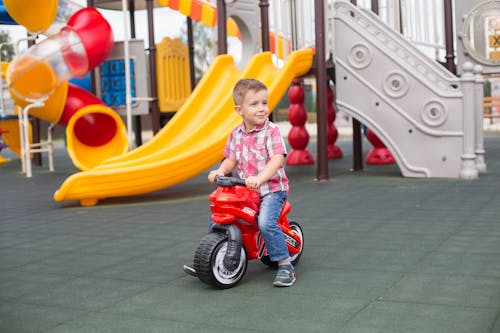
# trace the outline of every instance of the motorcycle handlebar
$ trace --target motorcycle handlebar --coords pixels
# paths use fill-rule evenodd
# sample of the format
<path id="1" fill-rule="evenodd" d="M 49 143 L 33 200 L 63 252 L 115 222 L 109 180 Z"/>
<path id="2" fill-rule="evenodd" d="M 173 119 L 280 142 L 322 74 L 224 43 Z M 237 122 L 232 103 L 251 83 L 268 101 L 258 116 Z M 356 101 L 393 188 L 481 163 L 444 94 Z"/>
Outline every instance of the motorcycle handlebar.
<path id="1" fill-rule="evenodd" d="M 236 185 L 241 185 L 245 186 L 246 185 L 245 180 L 237 177 L 219 176 L 216 179 L 216 184 L 220 186 L 224 186 L 228 187 Z"/>

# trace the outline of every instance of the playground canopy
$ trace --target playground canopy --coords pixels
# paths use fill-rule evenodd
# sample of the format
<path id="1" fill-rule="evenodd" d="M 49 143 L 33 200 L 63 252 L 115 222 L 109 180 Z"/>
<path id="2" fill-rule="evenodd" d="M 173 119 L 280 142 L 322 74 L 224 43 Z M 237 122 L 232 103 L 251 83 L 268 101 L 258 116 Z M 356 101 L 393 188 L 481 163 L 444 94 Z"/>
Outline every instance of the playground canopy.
<path id="1" fill-rule="evenodd" d="M 189 1 L 169 0 L 158 0 L 153 2 L 153 7 L 158 8 L 167 7 L 180 13 L 196 21 L 202 22 L 205 26 L 214 27 L 216 24 L 217 15 L 214 1 L 194 0 Z M 122 5 L 122 1 L 112 0 L 95 0 L 94 5 L 99 8 L 111 10 L 123 10 Z M 240 38 L 237 24 L 230 18 L 227 19 L 227 35 L 231 37 L 236 37 Z M 146 9 L 145 1 L 134 1 L 134 10 L 142 10 Z"/>

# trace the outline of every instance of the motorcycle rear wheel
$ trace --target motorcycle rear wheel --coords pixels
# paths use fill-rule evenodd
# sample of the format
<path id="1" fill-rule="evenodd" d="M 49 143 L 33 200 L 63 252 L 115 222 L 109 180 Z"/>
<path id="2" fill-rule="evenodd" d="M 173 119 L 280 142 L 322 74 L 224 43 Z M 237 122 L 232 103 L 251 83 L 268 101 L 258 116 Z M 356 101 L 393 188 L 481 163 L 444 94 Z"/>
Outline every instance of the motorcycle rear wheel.
<path id="1" fill-rule="evenodd" d="M 299 261 L 302 255 L 304 247 L 304 235 L 302 229 L 298 223 L 294 221 L 290 221 L 290 226 L 293 232 L 298 235 L 301 240 L 301 246 L 300 251 L 296 254 L 291 256 L 291 260 L 293 265 L 295 266 Z"/>
<path id="2" fill-rule="evenodd" d="M 235 286 L 243 277 L 246 271 L 248 263 L 246 252 L 242 246 L 239 266 L 234 270 L 230 271 L 224 266 L 223 261 L 227 249 L 228 237 L 225 233 L 213 232 L 206 235 L 202 238 L 194 256 L 194 265 L 199 279 L 203 282 L 221 289 L 227 289 Z"/>
<path id="3" fill-rule="evenodd" d="M 301 240 L 301 247 L 300 251 L 296 254 L 290 256 L 292 265 L 296 265 L 299 261 L 301 257 L 303 251 L 304 241 L 304 237 L 303 232 L 300 226 L 297 222 L 291 221 L 290 222 L 290 227 L 294 233 L 299 235 L 299 237 Z M 278 263 L 270 260 L 269 256 L 263 256 L 260 260 L 261 260 L 261 262 L 268 266 L 272 268 L 278 268 Z"/>

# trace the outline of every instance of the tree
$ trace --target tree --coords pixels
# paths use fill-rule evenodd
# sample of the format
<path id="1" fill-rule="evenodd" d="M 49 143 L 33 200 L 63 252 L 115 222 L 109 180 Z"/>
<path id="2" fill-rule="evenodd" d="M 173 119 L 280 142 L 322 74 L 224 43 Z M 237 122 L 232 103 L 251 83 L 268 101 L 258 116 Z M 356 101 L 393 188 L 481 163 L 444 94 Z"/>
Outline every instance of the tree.
<path id="1" fill-rule="evenodd" d="M 208 27 L 201 23 L 197 21 L 193 21 L 193 30 L 194 52 L 195 76 L 197 81 L 201 78 L 208 68 L 212 62 L 214 58 L 214 53 L 213 51 L 214 47 L 213 28 Z M 188 44 L 187 39 L 187 26 L 182 26 L 180 34 L 181 34 L 179 38 L 184 42 L 182 43 Z"/>
<path id="2" fill-rule="evenodd" d="M 15 55 L 14 48 L 14 47 L 11 43 L 11 39 L 9 33 L 3 30 L 0 30 L 0 44 L 2 44 L 3 45 L 1 49 L 1 60 L 3 61 L 10 62 Z"/>

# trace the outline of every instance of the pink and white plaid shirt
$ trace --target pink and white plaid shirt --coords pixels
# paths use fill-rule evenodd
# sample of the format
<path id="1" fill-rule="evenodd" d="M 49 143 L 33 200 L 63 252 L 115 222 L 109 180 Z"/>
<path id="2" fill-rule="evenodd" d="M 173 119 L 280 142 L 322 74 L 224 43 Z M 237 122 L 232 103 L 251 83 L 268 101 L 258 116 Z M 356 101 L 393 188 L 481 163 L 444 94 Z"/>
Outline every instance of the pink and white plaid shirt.
<path id="1" fill-rule="evenodd" d="M 236 170 L 239 177 L 245 179 L 250 176 L 255 176 L 264 169 L 265 165 L 270 161 L 271 157 L 277 154 L 287 155 L 286 146 L 277 126 L 268 120 L 262 126 L 258 126 L 251 131 L 247 132 L 243 123 L 236 127 L 231 133 L 224 148 L 223 153 L 225 157 L 237 162 Z M 268 193 L 279 191 L 289 191 L 288 180 L 283 166 L 281 166 L 272 178 L 259 187 L 259 195 L 263 196 Z"/>

